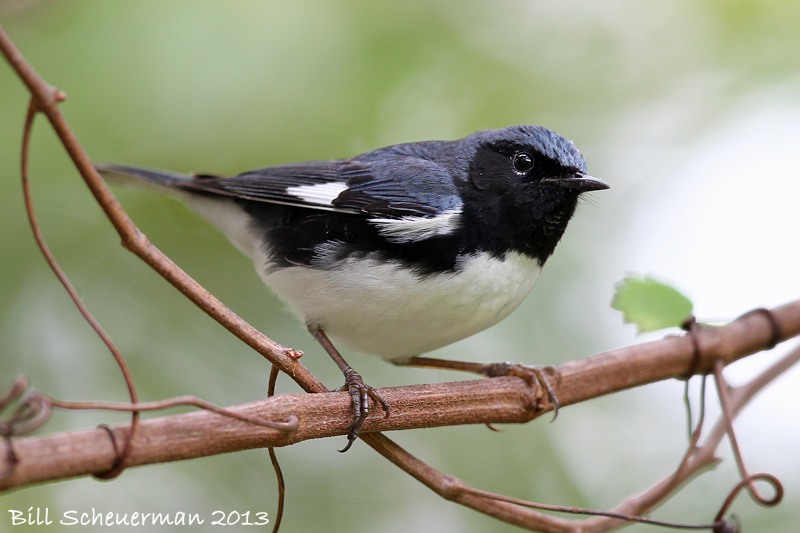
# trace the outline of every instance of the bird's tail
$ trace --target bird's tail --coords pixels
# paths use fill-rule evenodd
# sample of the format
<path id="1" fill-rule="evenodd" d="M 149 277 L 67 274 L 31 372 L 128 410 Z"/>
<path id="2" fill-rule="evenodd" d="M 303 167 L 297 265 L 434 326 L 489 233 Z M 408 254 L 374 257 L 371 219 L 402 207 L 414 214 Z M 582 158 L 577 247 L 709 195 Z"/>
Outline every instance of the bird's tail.
<path id="1" fill-rule="evenodd" d="M 162 191 L 169 190 L 182 189 L 193 181 L 192 176 L 173 172 L 111 164 L 94 164 L 95 167 L 107 181 L 123 185 L 146 186 L 152 186 Z"/>

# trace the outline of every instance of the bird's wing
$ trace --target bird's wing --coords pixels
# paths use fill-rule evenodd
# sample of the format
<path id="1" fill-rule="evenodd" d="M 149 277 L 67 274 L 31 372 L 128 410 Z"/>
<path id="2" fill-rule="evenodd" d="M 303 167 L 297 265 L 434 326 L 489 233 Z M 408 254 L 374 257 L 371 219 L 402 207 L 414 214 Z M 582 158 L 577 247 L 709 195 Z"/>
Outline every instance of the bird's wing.
<path id="1" fill-rule="evenodd" d="M 281 165 L 256 169 L 231 177 L 224 177 L 196 173 L 191 181 L 180 182 L 179 186 L 184 189 L 221 195 L 254 201 L 334 211 L 357 212 L 352 209 L 341 209 L 333 206 L 332 201 L 347 188 L 345 180 L 338 173 L 339 161 L 319 161 L 315 162 Z"/>
<path id="2" fill-rule="evenodd" d="M 390 160 L 361 162 L 354 160 L 320 161 L 268 167 L 249 171 L 233 177 L 198 175 L 191 180 L 175 183 L 181 188 L 263 202 L 366 215 L 376 218 L 432 217 L 445 211 L 461 209 L 461 200 L 452 178 L 445 169 L 431 161 L 414 157 L 395 157 Z"/>

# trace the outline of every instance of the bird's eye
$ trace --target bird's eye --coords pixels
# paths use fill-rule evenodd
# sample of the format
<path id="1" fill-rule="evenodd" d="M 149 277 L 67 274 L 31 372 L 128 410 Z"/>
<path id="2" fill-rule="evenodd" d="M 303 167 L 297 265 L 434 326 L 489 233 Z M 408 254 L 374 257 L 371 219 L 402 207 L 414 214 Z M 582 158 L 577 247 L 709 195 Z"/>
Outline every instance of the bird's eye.
<path id="1" fill-rule="evenodd" d="M 513 165 L 515 169 L 519 172 L 524 173 L 530 170 L 534 166 L 534 162 L 530 155 L 524 152 L 518 152 L 513 157 Z"/>

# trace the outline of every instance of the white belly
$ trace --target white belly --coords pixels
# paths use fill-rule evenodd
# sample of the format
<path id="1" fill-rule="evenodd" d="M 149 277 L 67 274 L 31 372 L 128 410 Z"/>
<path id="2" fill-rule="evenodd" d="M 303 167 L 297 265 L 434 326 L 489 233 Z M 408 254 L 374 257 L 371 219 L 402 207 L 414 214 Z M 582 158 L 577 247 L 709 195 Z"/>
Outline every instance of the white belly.
<path id="1" fill-rule="evenodd" d="M 389 360 L 400 360 L 445 346 L 481 331 L 499 322 L 517 308 L 533 287 L 540 272 L 538 261 L 510 252 L 503 261 L 483 254 L 463 258 L 459 272 L 420 277 L 396 264 L 366 258 L 345 260 L 333 269 L 321 270 L 302 266 L 274 269 L 268 260 L 268 253 L 260 247 L 260 233 L 250 226 L 248 217 L 231 201 L 192 196 L 185 198 L 190 205 L 217 225 L 240 250 L 252 258 L 259 273 L 269 287 L 288 304 L 293 313 L 306 323 L 324 328 L 333 341 L 365 354 L 377 355 Z"/>
<path id="2" fill-rule="evenodd" d="M 386 263 L 371 259 L 347 260 L 332 270 L 318 270 L 298 266 L 262 273 L 263 279 L 290 307 L 294 313 L 307 323 L 322 327 L 332 339 L 360 352 L 394 360 L 421 354 L 468 337 L 497 323 L 513 311 L 530 292 L 540 272 L 539 262 L 511 252 L 503 262 L 486 254 L 471 256 L 458 273 L 440 274 L 421 278 L 393 263 Z"/>

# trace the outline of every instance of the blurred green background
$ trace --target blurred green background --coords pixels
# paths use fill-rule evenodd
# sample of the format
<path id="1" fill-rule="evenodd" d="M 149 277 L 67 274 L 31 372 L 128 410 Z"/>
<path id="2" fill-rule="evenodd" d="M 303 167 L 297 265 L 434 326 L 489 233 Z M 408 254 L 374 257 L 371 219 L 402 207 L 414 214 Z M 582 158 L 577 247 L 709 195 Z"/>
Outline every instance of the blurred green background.
<path id="1" fill-rule="evenodd" d="M 271 164 L 349 156 L 395 142 L 459 138 L 478 130 L 524 123 L 545 125 L 572 139 L 584 153 L 591 172 L 613 186 L 584 202 L 535 289 L 520 309 L 497 327 L 435 353 L 441 357 L 554 364 L 662 335 L 637 336 L 609 306 L 614 284 L 632 270 L 671 280 L 693 299 L 700 320 L 725 320 L 756 306 L 772 306 L 800 297 L 798 270 L 800 98 L 800 3 L 792 1 L 492 1 L 444 0 L 395 2 L 299 0 L 294 2 L 142 0 L 136 2 L 0 0 L 0 21 L 39 72 L 69 96 L 61 108 L 93 160 L 226 174 Z M 132 368 L 143 401 L 192 394 L 224 406 L 264 397 L 270 367 L 123 248 L 42 118 L 33 137 L 31 169 L 36 206 L 48 243 L 91 310 L 117 342 Z M 554 425 L 544 420 L 494 433 L 482 426 L 410 431 L 390 435 L 428 463 L 479 488 L 553 504 L 607 508 L 661 478 L 679 463 L 686 441 L 680 383 L 670 381 L 562 410 Z M 0 67 L 0 387 L 22 372 L 43 392 L 68 400 L 125 400 L 123 381 L 111 358 L 81 318 L 37 251 L 25 219 L 18 176 L 18 152 L 27 96 L 7 65 Z M 504 532 L 518 529 L 442 500 L 360 443 L 342 456 L 342 438 L 304 443 L 279 451 L 287 480 L 287 506 L 283 531 Z M 83 479 L 25 489 L 0 497 L 0 532 L 37 528 L 11 525 L 5 510 L 50 507 L 51 516 L 69 510 L 115 512 L 275 512 L 276 486 L 265 450 L 254 451 L 131 470 L 110 484 Z M 150 239 L 231 308 L 275 340 L 305 351 L 304 363 L 332 388 L 342 377 L 305 331 L 263 287 L 250 264 L 214 230 L 180 204 L 145 191 L 117 190 L 120 200 Z M 800 376 L 794 370 L 757 399 L 736 424 L 751 471 L 770 471 L 785 482 L 788 498 L 778 509 L 764 510 L 742 495 L 735 507 L 748 531 L 795 532 L 800 504 L 800 437 L 796 413 Z M 718 470 L 701 477 L 654 515 L 663 519 L 708 523 L 737 477 L 725 445 Z M 467 378 L 453 373 L 395 368 L 377 359 L 350 354 L 349 361 L 376 387 Z M 125 421 L 126 415 L 58 412 L 43 433 Z M 763 353 L 729 368 L 732 382 L 745 381 L 777 356 Z M 285 377 L 279 391 L 298 391 Z"/>

